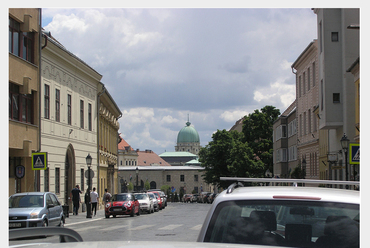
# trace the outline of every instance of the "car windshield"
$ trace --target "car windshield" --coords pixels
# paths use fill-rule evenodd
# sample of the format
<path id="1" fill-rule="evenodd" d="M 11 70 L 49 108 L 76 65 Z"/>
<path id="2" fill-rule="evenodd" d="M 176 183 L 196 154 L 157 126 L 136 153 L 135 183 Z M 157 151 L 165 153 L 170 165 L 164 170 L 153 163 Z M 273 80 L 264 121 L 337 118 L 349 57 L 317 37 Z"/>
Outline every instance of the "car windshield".
<path id="1" fill-rule="evenodd" d="M 115 195 L 112 197 L 112 201 L 126 201 L 131 200 L 131 199 L 130 195 L 122 194 L 117 194 L 119 195 Z"/>
<path id="2" fill-rule="evenodd" d="M 42 195 L 16 195 L 18 196 L 13 196 L 9 198 L 9 208 L 29 208 L 40 207 L 44 207 L 44 196 Z"/>
<path id="3" fill-rule="evenodd" d="M 359 227 L 360 223 L 359 214 L 359 206 L 354 204 L 332 203 L 327 202 L 269 201 L 228 201 L 218 205 L 211 220 L 205 238 L 205 242 L 232 243 L 272 245 L 277 245 L 288 246 L 293 245 L 315 247 L 327 247 L 332 242 L 340 242 L 347 245 L 340 247 L 357 247 L 359 242 Z"/>
<path id="4" fill-rule="evenodd" d="M 145 194 L 135 194 L 136 199 L 140 200 L 144 200 L 148 198 L 149 197 Z"/>

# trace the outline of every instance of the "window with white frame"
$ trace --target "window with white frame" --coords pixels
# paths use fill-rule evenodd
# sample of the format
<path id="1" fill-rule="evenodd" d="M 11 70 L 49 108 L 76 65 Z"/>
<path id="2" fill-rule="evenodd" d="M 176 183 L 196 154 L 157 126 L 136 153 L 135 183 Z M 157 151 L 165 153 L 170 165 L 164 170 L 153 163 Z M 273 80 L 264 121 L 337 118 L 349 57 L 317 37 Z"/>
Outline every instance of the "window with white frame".
<path id="1" fill-rule="evenodd" d="M 277 149 L 276 152 L 276 162 L 287 162 L 287 149 L 285 148 L 281 148 L 283 149 Z"/>
<path id="2" fill-rule="evenodd" d="M 276 140 L 278 140 L 282 138 L 286 138 L 287 137 L 286 126 L 287 125 L 281 125 L 277 127 L 276 130 Z"/>
<path id="3" fill-rule="evenodd" d="M 296 134 L 297 132 L 297 120 L 295 119 L 289 123 L 288 126 L 288 137 L 290 137 Z"/>
<path id="4" fill-rule="evenodd" d="M 297 160 L 297 146 L 292 146 L 288 148 L 288 161 L 292 161 Z"/>

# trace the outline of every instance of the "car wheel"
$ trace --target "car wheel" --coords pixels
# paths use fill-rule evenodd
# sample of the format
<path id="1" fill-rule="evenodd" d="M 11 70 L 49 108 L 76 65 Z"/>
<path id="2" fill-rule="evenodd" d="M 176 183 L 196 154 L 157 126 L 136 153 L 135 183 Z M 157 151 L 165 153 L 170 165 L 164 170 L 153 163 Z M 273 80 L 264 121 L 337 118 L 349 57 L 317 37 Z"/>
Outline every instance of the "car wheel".
<path id="1" fill-rule="evenodd" d="M 105 218 L 109 218 L 110 216 L 109 215 L 105 215 Z"/>
<path id="2" fill-rule="evenodd" d="M 48 225 L 47 220 L 44 219 L 42 223 L 42 227 L 47 227 Z"/>
<path id="3" fill-rule="evenodd" d="M 141 212 L 141 209 L 139 207 L 138 211 L 137 216 L 140 216 Z"/>
<path id="4" fill-rule="evenodd" d="M 135 209 L 133 208 L 130 214 L 131 217 L 134 217 L 135 215 Z"/>
<path id="5" fill-rule="evenodd" d="M 61 217 L 60 222 L 58 226 L 60 227 L 64 227 L 64 219 L 62 218 Z"/>
<path id="6" fill-rule="evenodd" d="M 113 218 L 116 218 L 116 215 L 113 215 Z"/>

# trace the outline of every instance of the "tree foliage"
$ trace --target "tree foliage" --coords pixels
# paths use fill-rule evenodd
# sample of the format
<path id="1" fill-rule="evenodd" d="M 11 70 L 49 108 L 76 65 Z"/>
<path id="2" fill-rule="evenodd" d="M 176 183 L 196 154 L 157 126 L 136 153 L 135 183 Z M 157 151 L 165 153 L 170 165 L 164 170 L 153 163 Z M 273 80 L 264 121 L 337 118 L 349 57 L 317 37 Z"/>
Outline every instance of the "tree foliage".
<path id="1" fill-rule="evenodd" d="M 225 188 L 229 186 L 230 182 L 224 181 L 220 181 L 220 177 L 263 177 L 265 171 L 269 168 L 272 172 L 272 127 L 273 123 L 280 114 L 279 110 L 272 106 L 265 106 L 261 111 L 257 110 L 253 113 L 246 116 L 243 125 L 243 131 L 240 133 L 236 131 L 217 130 L 212 136 L 212 141 L 208 143 L 205 147 L 200 149 L 199 156 L 199 160 L 205 169 L 205 173 L 202 178 L 209 184 L 213 184 Z"/>
<path id="2" fill-rule="evenodd" d="M 280 114 L 279 110 L 272 106 L 267 105 L 261 109 L 261 111 L 255 109 L 254 113 L 248 115 L 245 119 L 243 123 L 243 127 L 242 131 L 244 135 L 243 142 L 248 142 L 249 146 L 253 151 L 255 161 L 259 160 L 263 162 L 267 170 L 273 171 L 272 164 L 273 166 L 273 142 L 272 138 L 273 134 L 273 124 Z"/>

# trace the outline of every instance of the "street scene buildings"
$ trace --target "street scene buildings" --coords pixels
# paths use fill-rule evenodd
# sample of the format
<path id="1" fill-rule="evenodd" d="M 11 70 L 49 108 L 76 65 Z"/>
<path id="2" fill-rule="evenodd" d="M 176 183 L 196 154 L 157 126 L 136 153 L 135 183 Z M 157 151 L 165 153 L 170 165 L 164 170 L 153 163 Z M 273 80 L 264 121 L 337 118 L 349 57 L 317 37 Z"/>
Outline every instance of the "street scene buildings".
<path id="1" fill-rule="evenodd" d="M 63 205 L 67 205 L 72 212 L 71 190 L 78 184 L 83 192 L 95 186 L 99 195 L 103 196 L 105 188 L 113 194 L 132 190 L 159 189 L 163 186 L 169 186 L 171 192 L 184 193 L 217 192 L 214 186 L 206 183 L 202 177 L 204 170 L 197 158 L 201 148 L 199 134 L 189 121 L 179 130 L 174 150 L 158 155 L 151 151 L 131 147 L 120 133 L 118 120 L 122 117 L 122 111 L 102 82 L 103 76 L 61 44 L 52 35 L 41 28 L 41 9 L 9 9 L 9 169 L 8 196 L 18 192 L 37 191 L 49 191 L 55 193 Z M 317 39 L 311 40 L 291 66 L 296 82 L 296 98 L 274 123 L 273 148 L 273 177 L 290 178 L 293 171 L 298 167 L 304 171 L 304 177 L 312 179 L 359 180 L 360 106 L 359 9 L 312 9 L 317 16 Z M 231 130 L 242 130 L 243 118 L 235 122 Z M 86 161 L 89 156 L 93 159 L 91 165 Z"/>

